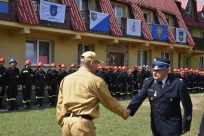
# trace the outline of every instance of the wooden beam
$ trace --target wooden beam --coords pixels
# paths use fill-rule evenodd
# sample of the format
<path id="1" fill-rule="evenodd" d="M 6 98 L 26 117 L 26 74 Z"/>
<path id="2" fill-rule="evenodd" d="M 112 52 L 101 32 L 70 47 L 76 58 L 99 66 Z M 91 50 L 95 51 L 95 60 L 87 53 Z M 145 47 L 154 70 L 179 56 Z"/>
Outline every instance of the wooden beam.
<path id="1" fill-rule="evenodd" d="M 173 46 L 156 46 L 155 49 L 158 50 L 168 50 L 173 49 Z"/>
<path id="2" fill-rule="evenodd" d="M 110 44 L 119 43 L 118 40 L 119 39 L 112 39 L 110 40 L 101 40 L 99 41 L 101 45 L 105 45 L 103 44 L 107 45 Z"/>
<path id="3" fill-rule="evenodd" d="M 131 44 L 131 48 L 140 48 L 149 47 L 149 43 L 133 43 L 135 44 Z"/>
<path id="4" fill-rule="evenodd" d="M 30 28 L 24 27 L 25 28 L 17 29 L 10 29 L 9 31 L 9 35 L 12 36 L 24 34 L 30 34 L 31 32 L 30 33 Z"/>
<path id="5" fill-rule="evenodd" d="M 73 34 L 75 35 L 65 35 L 61 36 L 61 41 L 75 40 L 77 40 L 81 39 L 81 35 L 77 34 Z"/>

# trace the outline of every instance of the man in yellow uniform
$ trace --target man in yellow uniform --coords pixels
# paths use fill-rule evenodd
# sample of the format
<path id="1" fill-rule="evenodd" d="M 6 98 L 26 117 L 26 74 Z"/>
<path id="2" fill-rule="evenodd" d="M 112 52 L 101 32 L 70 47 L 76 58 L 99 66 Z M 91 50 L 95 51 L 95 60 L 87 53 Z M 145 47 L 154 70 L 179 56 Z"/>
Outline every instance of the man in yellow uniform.
<path id="1" fill-rule="evenodd" d="M 59 91 L 57 107 L 56 108 L 57 112 L 56 114 L 58 123 L 61 125 L 62 131 L 62 136 L 96 136 L 95 127 L 94 123 L 92 120 L 99 117 L 99 103 L 100 103 L 109 110 L 114 113 L 120 116 L 126 120 L 127 118 L 126 110 L 122 107 L 116 99 L 111 96 L 104 80 L 99 77 L 95 76 L 95 71 L 96 73 L 98 63 L 103 62 L 100 61 L 95 53 L 91 51 L 87 51 L 81 55 L 81 65 L 80 69 L 76 72 L 72 74 L 65 77 L 61 82 Z"/>

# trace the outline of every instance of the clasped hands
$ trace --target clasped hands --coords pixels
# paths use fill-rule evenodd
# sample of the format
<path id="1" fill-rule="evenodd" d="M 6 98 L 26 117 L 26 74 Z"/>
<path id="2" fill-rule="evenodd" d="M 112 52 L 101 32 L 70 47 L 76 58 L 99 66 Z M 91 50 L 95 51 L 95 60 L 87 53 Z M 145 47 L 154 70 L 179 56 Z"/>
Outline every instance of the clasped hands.
<path id="1" fill-rule="evenodd" d="M 124 110 L 125 114 L 126 112 L 125 117 L 122 118 L 125 120 L 127 120 L 129 118 L 131 111 L 132 110 L 126 109 Z"/>

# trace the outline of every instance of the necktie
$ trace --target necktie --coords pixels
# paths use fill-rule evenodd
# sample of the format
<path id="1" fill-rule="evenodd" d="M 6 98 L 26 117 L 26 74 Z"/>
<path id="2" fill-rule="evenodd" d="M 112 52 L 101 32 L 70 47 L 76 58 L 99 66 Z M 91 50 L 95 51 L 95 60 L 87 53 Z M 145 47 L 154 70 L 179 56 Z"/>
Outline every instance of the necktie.
<path id="1" fill-rule="evenodd" d="M 162 89 L 162 87 L 163 83 L 164 82 L 160 81 L 158 83 L 160 87 L 161 91 Z"/>

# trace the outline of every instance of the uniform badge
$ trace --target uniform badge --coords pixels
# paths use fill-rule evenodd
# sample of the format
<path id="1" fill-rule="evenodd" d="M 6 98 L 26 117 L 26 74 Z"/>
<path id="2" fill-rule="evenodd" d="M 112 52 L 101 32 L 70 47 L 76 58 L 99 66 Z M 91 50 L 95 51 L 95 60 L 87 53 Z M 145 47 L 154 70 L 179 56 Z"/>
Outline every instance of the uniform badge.
<path id="1" fill-rule="evenodd" d="M 172 97 L 171 99 L 170 97 L 170 101 L 173 101 Z"/>
<path id="2" fill-rule="evenodd" d="M 191 120 L 191 116 L 190 115 L 185 118 L 189 121 Z"/>
<path id="3" fill-rule="evenodd" d="M 153 100 L 153 97 L 150 97 L 150 100 Z"/>
<path id="4" fill-rule="evenodd" d="M 157 95 L 157 91 L 155 91 L 154 94 L 155 98 Z"/>

